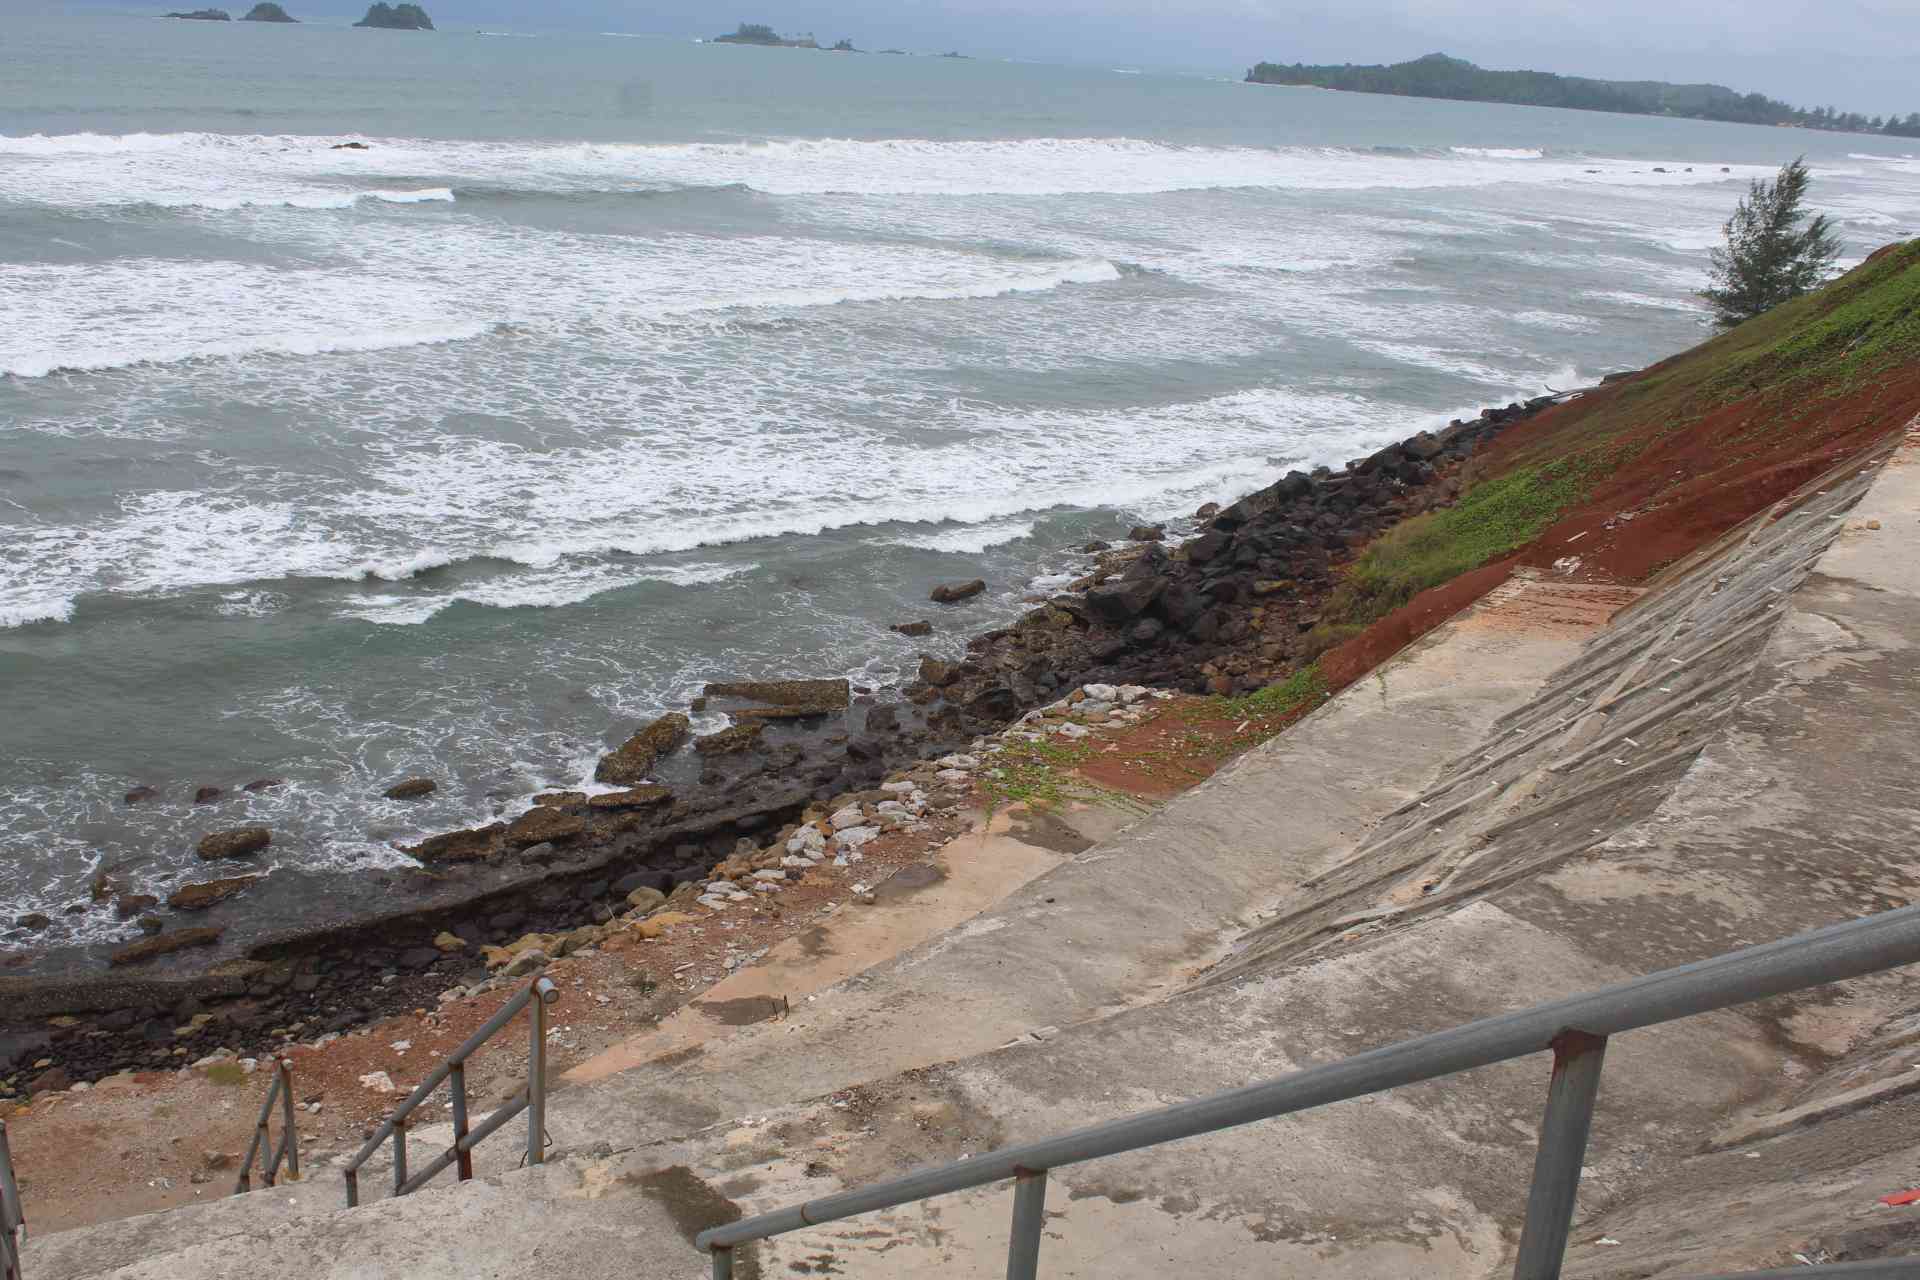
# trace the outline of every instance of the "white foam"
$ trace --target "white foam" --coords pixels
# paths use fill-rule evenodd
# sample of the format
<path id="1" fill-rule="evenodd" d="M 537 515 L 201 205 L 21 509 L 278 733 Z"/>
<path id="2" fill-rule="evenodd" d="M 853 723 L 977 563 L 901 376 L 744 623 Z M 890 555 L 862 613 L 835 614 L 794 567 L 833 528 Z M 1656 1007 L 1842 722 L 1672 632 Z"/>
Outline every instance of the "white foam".
<path id="1" fill-rule="evenodd" d="M 1031 537 L 1038 523 L 1034 520 L 1013 520 L 1009 521 L 993 521 L 924 533 L 909 534 L 885 540 L 888 544 L 948 553 L 979 553 L 993 547 Z"/>
<path id="2" fill-rule="evenodd" d="M 604 236 L 534 232 L 511 226 L 470 224 L 455 228 L 384 228 L 374 245 L 352 226 L 308 229 L 311 244 L 360 260 L 354 268 L 279 268 L 237 262 L 128 259 L 92 264 L 0 265 L 0 374 L 27 377 L 193 359 L 350 353 L 471 340 L 510 325 L 571 329 L 585 321 L 661 320 L 745 308 L 802 308 L 904 300 L 955 301 L 1107 283 L 1120 279 L 1119 269 L 1105 260 L 1031 261 L 922 246 L 880 246 L 784 237 Z"/>
<path id="3" fill-rule="evenodd" d="M 661 582 L 685 587 L 718 583 L 757 569 L 756 564 L 663 566 L 639 569 L 619 564 L 591 563 L 482 581 L 441 592 L 363 596 L 337 609 L 339 614 L 385 625 L 420 625 L 450 606 L 464 602 L 492 608 L 554 608 L 583 602 L 601 594 L 645 582 Z"/>
<path id="4" fill-rule="evenodd" d="M 1454 146 L 1449 149 L 1455 154 L 1493 159 L 1514 160 L 1536 160 L 1545 158 L 1545 151 L 1535 148 L 1491 148 L 1460 146 Z"/>
<path id="5" fill-rule="evenodd" d="M 1123 137 L 984 140 L 885 139 L 796 139 L 749 143 L 640 144 L 443 141 L 403 138 L 365 138 L 366 150 L 339 150 L 325 137 L 180 133 L 0 137 L 0 185 L 12 199 L 75 205 L 143 203 L 228 209 L 265 204 L 326 208 L 348 199 L 394 197 L 365 186 L 370 176 L 428 191 L 468 186 L 559 192 L 648 190 L 737 185 L 779 195 L 834 194 L 1024 195 L 1167 192 L 1206 189 L 1263 188 L 1332 190 L 1469 187 L 1506 183 L 1677 186 L 1762 175 L 1762 167 L 1683 166 L 1603 157 L 1547 157 L 1529 148 L 1476 148 L 1400 153 L 1330 147 L 1181 146 Z"/>

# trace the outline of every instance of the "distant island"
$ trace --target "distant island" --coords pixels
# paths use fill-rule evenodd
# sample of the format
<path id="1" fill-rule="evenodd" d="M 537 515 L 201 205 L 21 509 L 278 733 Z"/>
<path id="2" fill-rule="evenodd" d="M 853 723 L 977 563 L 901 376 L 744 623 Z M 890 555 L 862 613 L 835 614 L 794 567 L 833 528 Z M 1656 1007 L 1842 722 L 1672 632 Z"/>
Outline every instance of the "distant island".
<path id="1" fill-rule="evenodd" d="M 228 12 L 218 9 L 203 9 L 189 12 L 179 11 L 166 13 L 166 17 L 176 19 L 210 21 L 231 21 L 231 17 Z"/>
<path id="2" fill-rule="evenodd" d="M 1743 94 L 1717 84 L 1679 85 L 1656 81 L 1610 81 L 1532 71 L 1493 71 L 1438 52 L 1412 61 L 1389 65 L 1288 65 L 1260 62 L 1246 74 L 1249 83 L 1304 86 L 1380 94 L 1679 117 L 1738 123 L 1798 127 L 1823 130 L 1920 138 L 1920 112 L 1888 118 L 1836 111 L 1833 107 L 1797 108 L 1757 93 Z"/>
<path id="3" fill-rule="evenodd" d="M 418 4 L 406 3 L 390 5 L 381 1 L 371 5 L 363 19 L 353 25 L 357 27 L 402 30 L 434 30 L 432 20 Z"/>
<path id="4" fill-rule="evenodd" d="M 714 37 L 711 43 L 758 45 L 756 46 L 816 49 L 820 47 L 812 34 L 789 37 L 781 35 L 770 26 L 763 24 L 742 22 L 734 32 Z M 843 41 L 847 48 L 851 49 L 850 43 Z"/>
<path id="5" fill-rule="evenodd" d="M 264 2 L 256 4 L 244 17 L 242 21 L 281 23 L 296 23 L 299 21 L 286 12 L 282 6 L 276 3 Z"/>

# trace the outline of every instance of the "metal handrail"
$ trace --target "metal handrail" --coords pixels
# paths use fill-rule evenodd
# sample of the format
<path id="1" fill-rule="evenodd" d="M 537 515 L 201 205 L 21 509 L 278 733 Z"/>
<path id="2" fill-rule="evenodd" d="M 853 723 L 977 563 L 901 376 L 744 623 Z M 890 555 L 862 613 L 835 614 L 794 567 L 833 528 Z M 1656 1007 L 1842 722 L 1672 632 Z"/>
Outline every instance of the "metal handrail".
<path id="1" fill-rule="evenodd" d="M 279 1168 L 284 1160 L 289 1181 L 300 1180 L 298 1144 L 292 1093 L 291 1062 L 288 1058 L 276 1058 L 274 1078 L 257 1118 L 254 1134 L 237 1178 L 234 1194 L 242 1194 L 251 1190 L 251 1174 L 256 1159 L 265 1154 L 264 1183 L 270 1188 L 276 1185 Z M 276 1101 L 281 1103 L 283 1138 L 277 1148 L 272 1143 L 269 1128 L 271 1114 Z"/>
<path id="2" fill-rule="evenodd" d="M 543 1163 L 545 1142 L 546 1006 L 560 997 L 552 981 L 541 976 L 515 994 L 487 1022 L 432 1071 L 394 1111 L 347 1165 L 344 1173 L 348 1208 L 359 1204 L 358 1171 L 389 1136 L 394 1138 L 394 1197 L 410 1194 L 449 1166 L 457 1163 L 460 1182 L 473 1178 L 471 1150 L 524 1110 L 530 1113 L 525 1163 Z M 474 1052 L 530 1004 L 529 1078 L 515 1096 L 477 1126 L 469 1128 L 464 1064 Z M 440 1083 L 451 1076 L 454 1144 L 417 1174 L 408 1175 L 406 1136 L 411 1115 Z"/>
<path id="3" fill-rule="evenodd" d="M 1607 1037 L 1621 1033 L 1920 961 L 1920 906 L 1911 906 L 1669 969 L 1595 991 L 1458 1026 L 1259 1083 L 985 1154 L 701 1231 L 695 1246 L 711 1253 L 714 1280 L 733 1276 L 733 1249 L 742 1243 L 1009 1179 L 1016 1182 L 1008 1280 L 1031 1280 L 1036 1275 L 1047 1173 L 1062 1166 L 1136 1150 L 1472 1070 L 1552 1049 L 1554 1065 L 1515 1270 L 1516 1280 L 1552 1280 L 1560 1275 Z M 1876 1274 L 1813 1266 L 1793 1272 L 1802 1276 Z"/>
<path id="4" fill-rule="evenodd" d="M 13 1168 L 5 1121 L 0 1119 L 0 1280 L 21 1280 L 20 1246 L 25 1237 L 25 1218 Z"/>

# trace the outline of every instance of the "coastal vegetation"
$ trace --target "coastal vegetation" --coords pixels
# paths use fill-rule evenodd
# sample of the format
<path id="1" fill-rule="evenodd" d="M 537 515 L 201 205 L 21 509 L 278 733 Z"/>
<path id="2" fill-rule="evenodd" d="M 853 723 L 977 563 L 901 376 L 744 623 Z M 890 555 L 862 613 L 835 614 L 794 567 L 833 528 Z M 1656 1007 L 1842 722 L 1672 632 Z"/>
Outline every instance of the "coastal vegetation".
<path id="1" fill-rule="evenodd" d="M 356 23 L 354 27 L 402 30 L 434 30 L 432 20 L 422 7 L 412 3 L 388 4 L 383 1 L 371 5 L 363 19 Z"/>
<path id="2" fill-rule="evenodd" d="M 224 10 L 208 8 L 192 11 L 181 11 L 169 12 L 165 16 L 169 18 L 177 19 L 207 21 L 231 21 L 231 15 Z"/>
<path id="3" fill-rule="evenodd" d="M 1756 179 L 1724 228 L 1726 244 L 1712 250 L 1711 285 L 1700 295 L 1711 304 L 1721 327 L 1733 327 L 1824 284 L 1840 254 L 1840 244 L 1826 215 L 1808 216 L 1803 207 L 1811 176 L 1799 157 L 1781 169 L 1773 182 Z"/>
<path id="4" fill-rule="evenodd" d="M 1322 65 L 1258 63 L 1245 76 L 1249 83 L 1308 86 L 1357 92 L 1676 117 L 1920 138 L 1920 111 L 1903 117 L 1868 116 L 1827 107 L 1798 108 L 1756 92 L 1744 94 L 1717 84 L 1674 84 L 1657 81 L 1612 81 L 1527 70 L 1493 71 L 1441 52 L 1392 65 Z"/>
<path id="5" fill-rule="evenodd" d="M 300 20 L 293 17 L 278 3 L 264 2 L 253 6 L 241 20 L 246 21 L 280 23 L 296 23 Z"/>
<path id="6" fill-rule="evenodd" d="M 712 43 L 754 45 L 766 47 L 804 48 L 813 49 L 820 48 L 812 33 L 796 36 L 783 36 L 767 24 L 741 22 L 734 32 L 714 37 Z M 843 45 L 850 49 L 850 43 L 843 41 Z"/>
<path id="7" fill-rule="evenodd" d="M 1519 554 L 1549 565 L 1559 553 L 1544 549 L 1543 533 L 1584 510 L 1597 528 L 1615 510 L 1664 505 L 1676 521 L 1699 520 L 1681 510 L 1709 493 L 1739 488 L 1742 508 L 1752 505 L 1751 478 L 1718 478 L 1719 471 L 1761 467 L 1770 485 L 1784 480 L 1767 460 L 1781 454 L 1820 456 L 1812 443 L 1818 438 L 1852 439 L 1857 423 L 1875 421 L 1874 407 L 1898 396 L 1904 373 L 1920 362 L 1920 240 L 1888 247 L 1842 278 L 1779 305 L 1610 390 L 1575 401 L 1535 434 L 1523 430 L 1470 465 L 1457 503 L 1403 521 L 1373 540 L 1347 569 L 1321 609 L 1307 651 L 1322 652 L 1353 639 L 1421 594 Z M 1567 549 L 1576 555 L 1593 545 L 1578 542 Z"/>

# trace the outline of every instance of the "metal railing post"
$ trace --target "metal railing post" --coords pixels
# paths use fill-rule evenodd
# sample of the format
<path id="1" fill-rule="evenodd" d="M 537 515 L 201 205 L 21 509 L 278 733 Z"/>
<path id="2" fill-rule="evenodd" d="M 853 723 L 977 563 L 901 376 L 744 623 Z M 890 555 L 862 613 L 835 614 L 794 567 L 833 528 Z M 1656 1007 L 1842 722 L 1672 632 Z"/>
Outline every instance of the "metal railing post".
<path id="1" fill-rule="evenodd" d="M 531 1003 L 528 1096 L 529 1127 L 526 1163 L 534 1166 L 544 1162 L 546 1079 L 546 992 L 537 992 Z M 549 983 L 546 991 L 553 991 Z"/>
<path id="2" fill-rule="evenodd" d="M 733 1246 L 715 1246 L 711 1254 L 711 1272 L 712 1280 L 733 1280 Z"/>
<path id="3" fill-rule="evenodd" d="M 1558 1280 L 1575 1209 L 1607 1039 L 1569 1028 L 1553 1040 L 1554 1065 L 1514 1274 L 1516 1280 Z"/>
<path id="4" fill-rule="evenodd" d="M 410 1120 L 410 1113 L 402 1113 L 394 1115 L 393 1122 L 394 1157 L 393 1170 L 395 1198 L 402 1195 L 404 1185 L 407 1180 L 407 1133 Z"/>
<path id="5" fill-rule="evenodd" d="M 1023 1169 L 1016 1173 L 1014 1205 L 1007 1266 L 1007 1280 L 1035 1280 L 1043 1225 L 1047 1174 L 1045 1170 L 1033 1171 Z"/>
<path id="6" fill-rule="evenodd" d="M 21 1280 L 19 1248 L 24 1235 L 25 1217 L 13 1168 L 5 1121 L 0 1119 L 0 1280 Z"/>
<path id="7" fill-rule="evenodd" d="M 473 1175 L 471 1150 L 464 1145 L 469 1131 L 468 1108 L 465 1081 L 464 1063 L 457 1063 L 450 1069 L 450 1082 L 453 1113 L 453 1132 L 457 1166 L 457 1177 L 460 1182 L 470 1180 Z"/>
<path id="8" fill-rule="evenodd" d="M 282 1058 L 277 1060 L 277 1072 L 280 1086 L 284 1129 L 284 1145 L 287 1161 L 287 1176 L 289 1181 L 300 1181 L 298 1143 L 294 1107 L 290 1060 Z"/>

